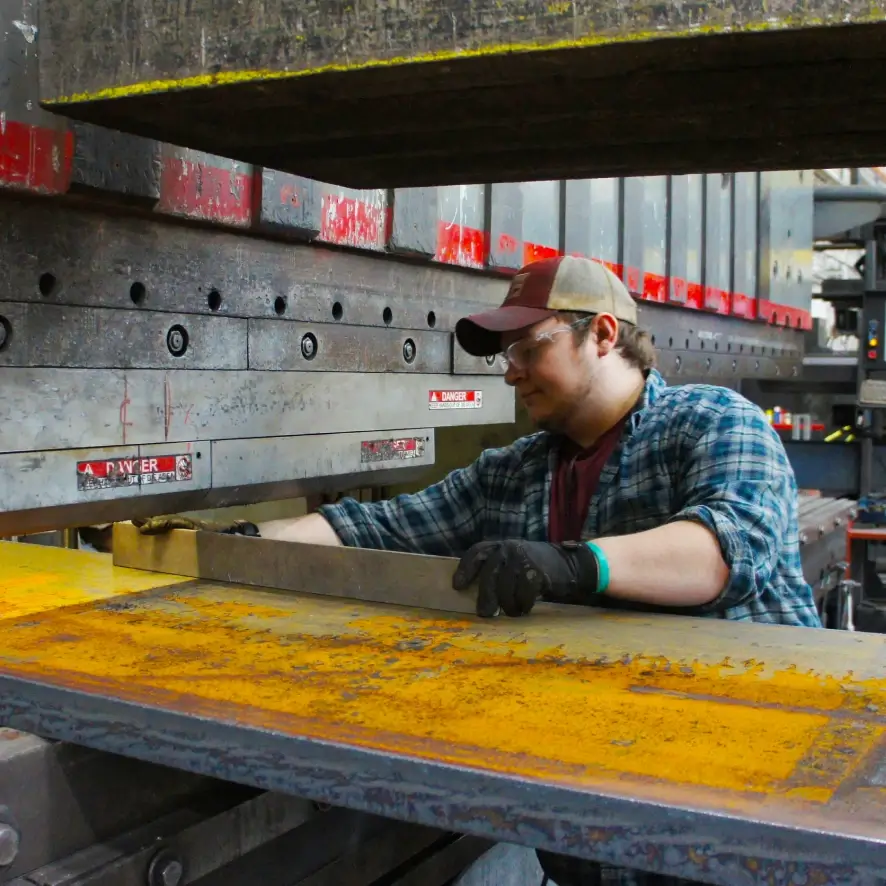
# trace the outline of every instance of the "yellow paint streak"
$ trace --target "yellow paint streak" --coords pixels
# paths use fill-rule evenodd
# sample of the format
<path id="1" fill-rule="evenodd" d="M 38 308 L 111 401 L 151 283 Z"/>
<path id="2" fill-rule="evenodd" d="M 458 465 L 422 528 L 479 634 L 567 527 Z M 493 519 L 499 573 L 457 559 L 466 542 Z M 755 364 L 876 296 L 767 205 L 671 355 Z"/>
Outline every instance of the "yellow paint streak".
<path id="1" fill-rule="evenodd" d="M 543 51 L 575 49 L 680 38 L 696 38 L 715 34 L 766 32 L 801 27 L 840 26 L 844 21 L 801 16 L 795 17 L 782 15 L 777 19 L 754 21 L 739 25 L 705 25 L 686 29 L 652 30 L 600 34 L 596 33 L 556 40 L 539 39 L 459 49 L 446 49 L 387 58 L 374 58 L 344 63 L 333 63 L 296 70 L 257 69 L 230 71 L 179 78 L 149 80 L 43 100 L 49 106 L 129 98 L 141 95 L 260 82 L 297 79 L 326 74 L 353 72 L 371 69 L 444 62 L 483 57 Z M 570 29 L 574 24 L 568 7 L 554 2 L 551 8 L 552 15 L 561 15 Z M 882 20 L 884 14 L 875 8 L 868 16 L 856 16 L 852 23 Z"/>
<path id="2" fill-rule="evenodd" d="M 113 566 L 110 556 L 84 551 L 74 551 L 37 545 L 0 541 L 0 618 L 17 618 L 61 607 L 80 604 L 171 585 L 190 580 L 182 577 L 150 573 Z"/>
<path id="3" fill-rule="evenodd" d="M 855 721 L 852 712 L 876 701 L 886 712 L 886 680 L 855 681 L 848 675 L 821 676 L 789 669 L 767 674 L 762 666 L 670 661 L 640 652 L 629 659 L 606 660 L 569 648 L 536 649 L 527 623 L 483 623 L 467 618 L 392 614 L 386 607 L 209 585 L 202 589 L 56 611 L 19 625 L 9 620 L 0 623 L 0 671 L 183 711 L 313 737 L 538 778 L 617 789 L 626 781 L 664 790 L 705 789 L 708 799 L 723 792 L 808 804 L 825 802 L 884 732 L 886 721 Z M 815 747 L 815 759 L 839 757 L 829 769 L 806 765 Z M 565 620 L 562 633 L 580 645 L 581 634 Z M 606 625 L 624 639 L 626 629 L 615 620 Z"/>

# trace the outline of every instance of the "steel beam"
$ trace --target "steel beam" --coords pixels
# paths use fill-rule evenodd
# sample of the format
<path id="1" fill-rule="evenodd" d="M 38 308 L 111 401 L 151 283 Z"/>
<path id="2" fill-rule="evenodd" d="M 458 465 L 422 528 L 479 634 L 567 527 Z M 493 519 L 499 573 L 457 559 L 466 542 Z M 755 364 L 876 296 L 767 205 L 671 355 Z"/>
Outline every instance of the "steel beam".
<path id="1" fill-rule="evenodd" d="M 881 161 L 884 130 L 877 104 L 886 67 L 881 51 L 884 4 L 819 0 L 774 8 L 764 1 L 714 3 L 575 2 L 567 4 L 498 0 L 405 3 L 394 8 L 335 0 L 192 0 L 186 20 L 163 0 L 42 0 L 40 7 L 41 98 L 46 107 L 72 117 L 320 180 L 360 187 L 413 186 L 735 170 L 871 165 Z"/>
<path id="2" fill-rule="evenodd" d="M 658 616 L 554 608 L 520 620 L 492 620 L 193 581 L 0 620 L 0 723 L 37 734 L 409 822 L 722 884 L 782 882 L 872 885 L 886 876 L 886 636 Z M 33 568 L 31 586 L 48 598 L 52 581 Z M 73 565 L 85 554 L 64 552 Z M 119 574 L 105 559 L 109 580 Z"/>

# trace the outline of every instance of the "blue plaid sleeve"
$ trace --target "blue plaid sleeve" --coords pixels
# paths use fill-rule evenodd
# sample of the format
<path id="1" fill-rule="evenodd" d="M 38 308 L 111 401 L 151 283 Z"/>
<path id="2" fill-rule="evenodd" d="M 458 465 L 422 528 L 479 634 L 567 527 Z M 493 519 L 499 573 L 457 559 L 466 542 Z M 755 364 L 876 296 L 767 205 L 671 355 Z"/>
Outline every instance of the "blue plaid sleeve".
<path id="1" fill-rule="evenodd" d="M 321 506 L 320 511 L 346 546 L 445 556 L 459 556 L 481 538 L 493 450 L 484 453 L 469 466 L 453 471 L 442 480 L 417 493 L 400 495 L 384 502 L 361 503 L 349 498 L 334 504 Z"/>
<path id="2" fill-rule="evenodd" d="M 676 478 L 676 512 L 672 519 L 690 519 L 707 526 L 717 537 L 724 561 L 730 571 L 729 580 L 720 597 L 707 608 L 717 611 L 752 606 L 759 600 L 770 581 L 790 532 L 790 502 L 797 498 L 796 482 L 782 443 L 759 409 L 731 392 L 724 392 L 700 402 L 690 411 L 689 426 L 684 430 Z"/>

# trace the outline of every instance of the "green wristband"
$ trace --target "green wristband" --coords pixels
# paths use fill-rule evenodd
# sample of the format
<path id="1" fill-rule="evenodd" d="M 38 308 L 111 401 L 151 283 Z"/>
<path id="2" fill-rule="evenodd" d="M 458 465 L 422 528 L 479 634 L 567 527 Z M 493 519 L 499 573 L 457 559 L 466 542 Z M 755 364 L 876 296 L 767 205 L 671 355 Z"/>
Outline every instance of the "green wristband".
<path id="1" fill-rule="evenodd" d="M 595 556 L 598 564 L 598 578 L 596 592 L 598 595 L 603 593 L 608 589 L 610 578 L 610 570 L 608 561 L 604 553 L 597 545 L 590 541 L 586 541 L 585 543 Z"/>

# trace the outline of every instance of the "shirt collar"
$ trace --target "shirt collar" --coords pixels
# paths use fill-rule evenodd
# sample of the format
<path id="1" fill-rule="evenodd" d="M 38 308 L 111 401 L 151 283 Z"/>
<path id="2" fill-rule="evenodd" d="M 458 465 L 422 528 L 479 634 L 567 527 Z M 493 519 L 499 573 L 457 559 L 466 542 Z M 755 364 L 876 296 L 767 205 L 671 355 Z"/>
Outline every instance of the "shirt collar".
<path id="1" fill-rule="evenodd" d="M 631 432 L 636 431 L 643 419 L 645 413 L 658 399 L 663 391 L 667 387 L 667 383 L 656 369 L 652 368 L 647 371 L 645 386 L 642 397 L 638 400 L 638 404 L 631 413 L 629 424 Z"/>

